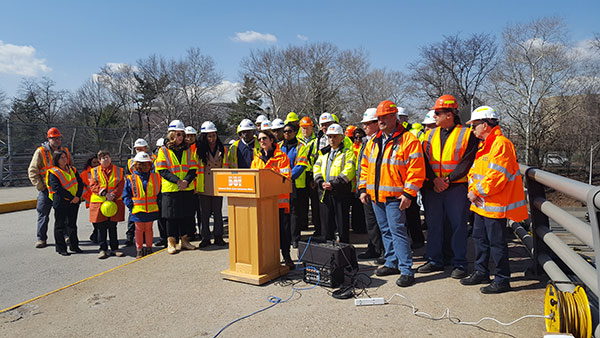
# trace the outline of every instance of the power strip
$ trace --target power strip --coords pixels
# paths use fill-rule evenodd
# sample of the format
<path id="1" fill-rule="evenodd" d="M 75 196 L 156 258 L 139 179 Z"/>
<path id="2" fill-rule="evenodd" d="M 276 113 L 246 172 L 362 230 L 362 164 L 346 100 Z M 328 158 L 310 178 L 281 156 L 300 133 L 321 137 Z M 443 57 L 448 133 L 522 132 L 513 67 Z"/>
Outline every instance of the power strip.
<path id="1" fill-rule="evenodd" d="M 359 298 L 354 300 L 356 306 L 376 305 L 384 305 L 385 303 L 385 299 L 383 298 Z"/>

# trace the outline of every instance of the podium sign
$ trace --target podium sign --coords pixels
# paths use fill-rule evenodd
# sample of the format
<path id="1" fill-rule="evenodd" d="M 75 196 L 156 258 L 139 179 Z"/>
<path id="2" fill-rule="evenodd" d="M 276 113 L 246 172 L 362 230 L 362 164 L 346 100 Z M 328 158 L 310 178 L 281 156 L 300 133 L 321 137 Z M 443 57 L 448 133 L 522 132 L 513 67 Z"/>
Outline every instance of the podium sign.
<path id="1" fill-rule="evenodd" d="M 257 285 L 265 283 L 289 272 L 289 268 L 280 264 L 279 223 L 278 195 L 288 193 L 292 191 L 291 180 L 269 169 L 222 169 L 213 169 L 214 176 L 215 196 L 228 196 L 229 242 L 229 268 L 221 272 L 223 278 Z"/>
<path id="2" fill-rule="evenodd" d="M 250 193 L 254 194 L 256 192 L 256 188 L 255 175 L 251 173 L 241 173 L 237 172 L 236 174 L 231 173 L 226 175 L 215 175 L 217 191 L 219 193 L 228 193 L 235 192 L 246 193 Z"/>

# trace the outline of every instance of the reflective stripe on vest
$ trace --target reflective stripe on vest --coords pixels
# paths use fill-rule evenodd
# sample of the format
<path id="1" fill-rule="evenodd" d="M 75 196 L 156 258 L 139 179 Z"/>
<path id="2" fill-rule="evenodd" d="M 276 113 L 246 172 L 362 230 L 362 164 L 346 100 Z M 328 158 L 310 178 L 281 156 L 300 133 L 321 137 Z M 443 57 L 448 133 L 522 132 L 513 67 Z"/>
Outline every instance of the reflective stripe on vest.
<path id="1" fill-rule="evenodd" d="M 63 188 L 68 191 L 75 197 L 78 189 L 78 184 L 76 174 L 73 169 L 74 168 L 69 167 L 69 174 L 58 167 L 53 167 L 48 170 L 48 174 L 52 174 L 56 176 L 59 180 Z M 55 193 L 56 193 L 49 184 L 49 175 L 46 175 L 46 184 L 48 188 L 49 197 L 52 201 Z"/>
<path id="2" fill-rule="evenodd" d="M 100 166 L 94 167 L 91 172 L 91 176 L 93 181 L 97 182 L 101 189 L 105 189 L 107 193 L 114 192 L 119 183 L 123 178 L 123 169 L 112 165 L 112 170 L 110 175 L 111 176 L 107 178 Z M 90 202 L 98 202 L 102 203 L 106 200 L 106 196 L 101 196 L 93 193 L 90 199 Z M 118 198 L 120 201 L 121 197 Z"/>
<path id="3" fill-rule="evenodd" d="M 465 153 L 468 143 L 470 135 L 470 128 L 457 124 L 448 137 L 444 145 L 444 150 L 441 149 L 441 141 L 440 137 L 441 129 L 440 127 L 430 130 L 427 139 L 424 143 L 425 152 L 427 153 L 430 165 L 437 177 L 446 177 L 455 169 Z M 466 176 L 453 182 L 467 182 Z"/>
<path id="4" fill-rule="evenodd" d="M 128 176 L 129 181 L 132 188 L 132 199 L 134 206 L 132 210 L 132 214 L 136 214 L 140 212 L 148 213 L 153 212 L 157 212 L 159 209 L 157 201 L 157 197 L 160 191 L 161 185 L 161 178 L 159 174 L 155 173 L 150 173 L 150 175 L 147 184 L 146 190 L 144 190 L 142 179 L 136 174 Z"/>

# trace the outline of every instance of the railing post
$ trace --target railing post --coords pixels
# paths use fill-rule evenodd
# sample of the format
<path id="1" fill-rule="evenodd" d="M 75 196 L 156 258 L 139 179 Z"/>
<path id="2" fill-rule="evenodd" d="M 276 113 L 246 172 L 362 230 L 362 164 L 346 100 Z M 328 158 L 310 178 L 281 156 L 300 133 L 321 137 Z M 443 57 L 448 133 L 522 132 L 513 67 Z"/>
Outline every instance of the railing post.
<path id="1" fill-rule="evenodd" d="M 538 168 L 530 167 L 525 172 L 525 178 L 527 189 L 529 209 L 530 211 L 531 226 L 530 230 L 533 240 L 533 251 L 534 273 L 537 277 L 539 274 L 539 270 L 538 256 L 544 249 L 545 245 L 537 235 L 537 227 L 543 226 L 550 229 L 549 218 L 540 210 L 535 207 L 534 203 L 535 199 L 540 197 L 544 199 L 546 198 L 544 186 L 529 176 L 529 171 L 533 170 Z"/>
<path id="2" fill-rule="evenodd" d="M 598 226 L 600 217 L 600 206 L 596 205 L 595 200 L 600 194 L 600 187 L 596 187 L 588 192 L 587 204 L 589 216 L 590 225 L 592 230 L 594 249 L 595 262 L 600 262 L 600 250 L 597 248 L 600 248 L 600 230 Z M 600 290 L 600 268 L 596 267 L 596 272 L 598 283 L 598 290 Z M 597 325 L 595 331 L 596 337 L 600 332 L 600 325 Z M 600 311 L 596 320 L 600 323 Z"/>

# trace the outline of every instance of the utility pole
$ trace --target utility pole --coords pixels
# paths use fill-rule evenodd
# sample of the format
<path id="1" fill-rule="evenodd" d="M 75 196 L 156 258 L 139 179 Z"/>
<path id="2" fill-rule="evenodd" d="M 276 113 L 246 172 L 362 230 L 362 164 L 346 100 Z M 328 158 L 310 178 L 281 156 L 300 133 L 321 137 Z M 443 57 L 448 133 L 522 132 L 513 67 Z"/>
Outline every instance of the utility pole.
<path id="1" fill-rule="evenodd" d="M 589 175 L 589 182 L 588 180 L 589 185 L 592 185 L 593 166 L 593 152 L 600 146 L 600 142 L 597 143 L 592 145 L 590 149 Z"/>

